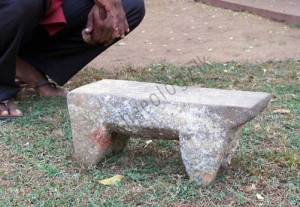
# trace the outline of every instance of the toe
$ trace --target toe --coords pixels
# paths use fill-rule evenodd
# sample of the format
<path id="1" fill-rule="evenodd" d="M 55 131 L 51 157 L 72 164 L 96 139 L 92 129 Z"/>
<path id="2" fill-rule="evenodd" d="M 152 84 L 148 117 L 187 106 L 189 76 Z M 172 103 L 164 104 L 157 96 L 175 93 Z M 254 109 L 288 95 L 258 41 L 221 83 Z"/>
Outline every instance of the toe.
<path id="1" fill-rule="evenodd" d="M 0 115 L 3 116 L 8 116 L 9 114 L 8 110 L 5 104 L 0 102 Z"/>
<path id="2" fill-rule="evenodd" d="M 4 111 L 1 111 L 1 116 L 8 116 L 9 114 L 10 113 L 6 110 L 2 110 Z"/>
<path id="3" fill-rule="evenodd" d="M 17 106 L 17 104 L 16 106 L 13 102 L 9 102 L 8 105 L 9 110 L 9 114 L 12 116 L 21 116 L 23 115 L 21 111 Z"/>
<path id="4" fill-rule="evenodd" d="M 13 116 L 21 116 L 23 115 L 20 109 L 11 101 L 6 101 L 4 102 L 0 102 L 0 117 L 3 116 L 8 116 L 6 117 Z"/>

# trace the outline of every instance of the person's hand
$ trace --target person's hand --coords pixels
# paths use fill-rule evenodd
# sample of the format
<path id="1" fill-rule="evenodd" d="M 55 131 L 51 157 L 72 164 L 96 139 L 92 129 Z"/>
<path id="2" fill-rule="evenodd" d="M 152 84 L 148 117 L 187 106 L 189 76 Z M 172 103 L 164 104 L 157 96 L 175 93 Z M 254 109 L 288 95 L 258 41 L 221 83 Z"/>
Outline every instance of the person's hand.
<path id="1" fill-rule="evenodd" d="M 107 14 L 104 8 L 105 7 L 99 7 L 96 5 L 94 5 L 90 12 L 88 16 L 88 19 L 86 27 L 82 32 L 82 36 L 85 42 L 92 44 L 102 43 L 107 43 L 113 39 L 112 37 L 112 33 L 113 27 L 112 22 L 107 18 Z"/>
<path id="2" fill-rule="evenodd" d="M 125 13 L 123 8 L 121 0 L 94 0 L 96 4 L 99 7 L 103 7 L 107 13 L 109 19 L 110 17 L 112 21 L 114 29 L 115 29 L 114 36 L 123 38 L 126 35 L 124 34 L 129 32 L 129 28 Z"/>
<path id="3" fill-rule="evenodd" d="M 111 44 L 116 38 L 124 38 L 126 32 L 129 32 L 128 25 L 124 11 L 120 0 L 95 0 L 96 4 L 90 12 L 88 16 L 88 20 L 86 28 L 83 30 L 82 34 L 83 38 L 87 43 L 92 44 L 101 43 L 107 45 Z"/>

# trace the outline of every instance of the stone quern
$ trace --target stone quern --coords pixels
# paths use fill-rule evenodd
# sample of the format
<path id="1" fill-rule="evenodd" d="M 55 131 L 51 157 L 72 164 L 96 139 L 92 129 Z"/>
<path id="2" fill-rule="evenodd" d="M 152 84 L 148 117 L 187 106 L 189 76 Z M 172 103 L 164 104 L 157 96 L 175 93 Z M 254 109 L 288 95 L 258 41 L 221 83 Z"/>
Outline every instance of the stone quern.
<path id="1" fill-rule="evenodd" d="M 103 80 L 83 86 L 72 91 L 68 95 L 68 106 L 70 115 L 73 138 L 74 154 L 78 161 L 86 165 L 96 164 L 104 159 L 106 155 L 112 152 L 118 152 L 123 150 L 131 136 L 137 136 L 147 138 L 154 138 L 171 140 L 175 139 L 179 140 L 182 159 L 189 177 L 200 185 L 207 185 L 214 180 L 220 166 L 229 164 L 234 150 L 237 147 L 242 126 L 263 111 L 271 99 L 271 95 L 267 93 L 225 90 L 194 87 L 184 87 L 160 84 L 118 80 Z"/>

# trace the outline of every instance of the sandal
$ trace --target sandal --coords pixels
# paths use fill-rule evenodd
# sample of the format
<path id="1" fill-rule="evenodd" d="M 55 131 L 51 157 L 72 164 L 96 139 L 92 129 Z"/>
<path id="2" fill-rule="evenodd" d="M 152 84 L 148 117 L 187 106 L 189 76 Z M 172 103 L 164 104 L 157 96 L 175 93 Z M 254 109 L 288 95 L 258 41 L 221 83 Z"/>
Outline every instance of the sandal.
<path id="1" fill-rule="evenodd" d="M 4 106 L 4 110 L 0 113 L 0 120 L 8 120 L 14 118 L 18 118 L 22 117 L 23 114 L 22 113 L 19 109 L 14 109 L 15 113 L 20 115 L 10 115 L 10 111 L 9 104 L 10 100 L 3 100 L 5 101 L 0 101 L 0 105 L 3 105 Z"/>

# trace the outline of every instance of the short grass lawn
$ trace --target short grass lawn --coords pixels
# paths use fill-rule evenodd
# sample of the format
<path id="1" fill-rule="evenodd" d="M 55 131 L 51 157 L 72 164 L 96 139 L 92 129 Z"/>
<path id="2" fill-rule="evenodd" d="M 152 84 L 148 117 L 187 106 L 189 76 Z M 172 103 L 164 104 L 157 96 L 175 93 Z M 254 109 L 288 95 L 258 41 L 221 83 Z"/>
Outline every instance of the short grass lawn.
<path id="1" fill-rule="evenodd" d="M 138 206 L 189 206 L 300 206 L 300 60 L 288 60 L 255 64 L 245 63 L 241 64 L 233 62 L 223 63 L 213 63 L 196 59 L 189 67 L 181 67 L 164 63 L 151 65 L 144 68 L 132 68 L 128 67 L 107 76 L 102 69 L 85 69 L 68 83 L 67 87 L 71 89 L 104 78 L 110 78 L 174 84 L 185 86 L 195 85 L 201 87 L 219 88 L 233 90 L 261 91 L 271 93 L 273 97 L 269 107 L 255 119 L 246 125 L 243 129 L 239 147 L 229 168 L 220 170 L 214 183 L 206 187 L 201 187 L 190 181 L 185 171 L 179 152 L 178 141 L 170 141 L 154 140 L 150 143 L 146 139 L 132 138 L 128 146 L 123 153 L 108 157 L 105 161 L 97 166 L 86 168 L 76 163 L 72 156 L 72 138 L 66 99 L 62 98 L 42 98 L 20 95 L 19 104 L 25 115 L 19 119 L 7 122 L 0 121 L 0 206 Z M 104 186 L 98 183 L 99 180 L 111 177 L 118 174 L 123 175 L 124 179 L 115 185 L 109 186 Z"/>

